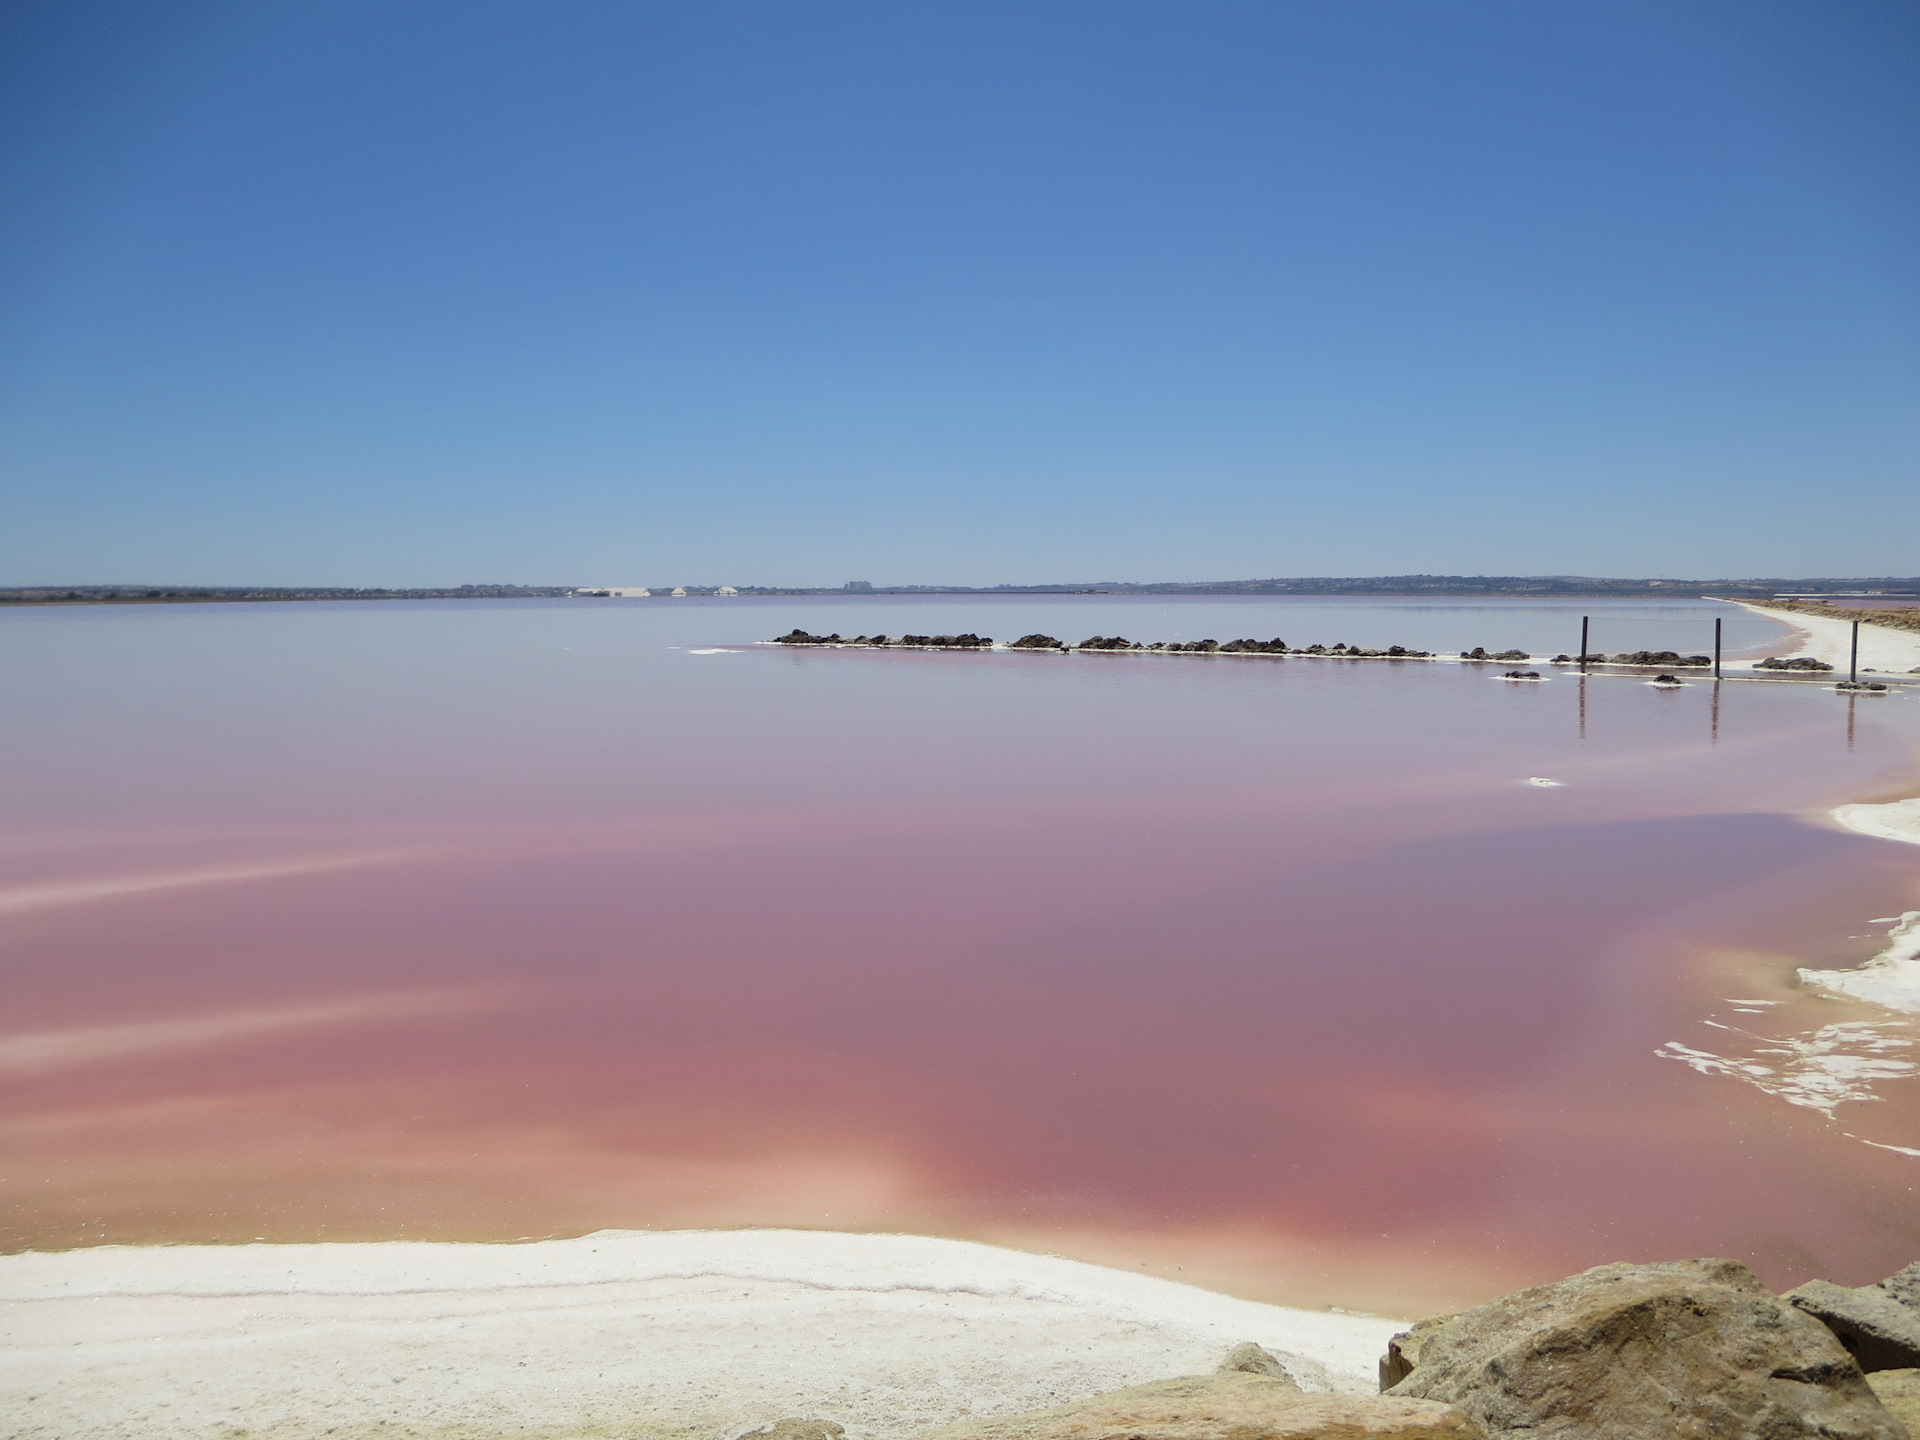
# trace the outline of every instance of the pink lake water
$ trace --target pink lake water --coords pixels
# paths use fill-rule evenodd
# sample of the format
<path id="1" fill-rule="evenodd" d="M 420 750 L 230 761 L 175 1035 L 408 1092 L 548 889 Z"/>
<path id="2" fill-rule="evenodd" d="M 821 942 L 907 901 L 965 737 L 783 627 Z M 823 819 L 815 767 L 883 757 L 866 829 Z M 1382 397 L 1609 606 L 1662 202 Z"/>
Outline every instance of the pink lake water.
<path id="1" fill-rule="evenodd" d="M 1723 613 L 1733 646 L 1763 648 L 1781 629 L 1705 603 L 886 599 L 79 607 L 0 612 L 7 747 L 0 759 L 1 1235 L 9 1249 L 170 1240 L 514 1238 L 614 1227 L 789 1225 L 952 1234 L 1146 1269 L 1256 1297 L 1413 1313 L 1616 1259 L 1735 1255 L 1781 1286 L 1815 1274 L 1857 1284 L 1920 1256 L 1919 1157 L 1919 1091 L 1899 1066 L 1828 1113 L 1658 1053 L 1671 1043 L 1734 1060 L 1830 1024 L 1864 1025 L 1897 1062 L 1909 1019 L 1797 990 L 1794 967 L 1858 964 L 1885 943 L 1883 920 L 1920 904 L 1920 850 L 1819 824 L 1831 804 L 1914 793 L 1920 695 L 1851 702 L 1814 684 L 1696 684 L 1673 692 L 1610 676 L 1513 686 L 1483 667 L 1217 658 L 786 651 L 747 644 L 787 630 L 1024 632 L 1570 650 L 1588 612 L 1597 649 L 1700 648 Z"/>

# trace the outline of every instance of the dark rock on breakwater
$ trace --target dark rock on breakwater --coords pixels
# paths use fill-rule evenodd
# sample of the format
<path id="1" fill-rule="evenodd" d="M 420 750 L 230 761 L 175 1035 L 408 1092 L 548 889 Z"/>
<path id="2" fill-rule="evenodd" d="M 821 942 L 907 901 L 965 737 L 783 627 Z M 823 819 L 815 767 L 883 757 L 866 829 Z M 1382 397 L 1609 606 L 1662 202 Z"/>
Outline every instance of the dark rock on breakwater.
<path id="1" fill-rule="evenodd" d="M 1515 649 L 1489 653 L 1482 647 L 1476 647 L 1472 650 L 1460 652 L 1460 659 L 1468 661 L 1525 661 L 1531 657 L 1527 651 Z"/>
<path id="2" fill-rule="evenodd" d="M 1683 655 L 1672 651 L 1638 651 L 1610 655 L 1599 652 L 1590 652 L 1585 658 L 1588 665 L 1615 665 L 1672 668 L 1711 666 L 1711 656 L 1700 654 Z M 1562 653 L 1553 657 L 1552 664 L 1578 664 L 1580 657 Z"/>
<path id="3" fill-rule="evenodd" d="M 1671 651 L 1641 651 L 1614 655 L 1603 662 L 1621 665 L 1671 667 L 1705 667 L 1711 664 L 1710 656 L 1703 654 L 1684 655 Z"/>
<path id="4" fill-rule="evenodd" d="M 1009 648 L 1018 649 L 1051 650 L 1065 650 L 1064 644 L 1056 638 L 1035 632 L 1010 643 Z"/>
<path id="5" fill-rule="evenodd" d="M 1771 670 L 1799 670 L 1824 672 L 1831 671 L 1834 667 L 1811 657 L 1799 657 L 1791 659 L 1781 659 L 1777 657 L 1768 657 L 1757 662 L 1753 668 Z"/>

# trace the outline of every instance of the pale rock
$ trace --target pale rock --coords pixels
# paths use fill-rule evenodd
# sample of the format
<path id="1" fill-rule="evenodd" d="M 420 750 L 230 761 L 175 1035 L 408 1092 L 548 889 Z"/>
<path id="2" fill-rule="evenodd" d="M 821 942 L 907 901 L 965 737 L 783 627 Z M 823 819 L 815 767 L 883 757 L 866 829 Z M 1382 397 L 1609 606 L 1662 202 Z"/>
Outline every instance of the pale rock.
<path id="1" fill-rule="evenodd" d="M 1068 1405 L 1028 1413 L 972 1420 L 921 1433 L 915 1440 L 1484 1440 L 1483 1431 L 1456 1408 L 1429 1401 L 1391 1397 L 1362 1397 L 1301 1393 L 1289 1380 L 1230 1369 L 1213 1375 L 1163 1381 L 1099 1395 Z"/>
<path id="2" fill-rule="evenodd" d="M 1824 1323 L 1866 1372 L 1920 1367 L 1920 1266 L 1911 1266 L 1878 1284 L 1855 1288 L 1843 1287 L 1824 1280 L 1814 1280 L 1786 1292 L 1781 1298 Z"/>
<path id="3" fill-rule="evenodd" d="M 814 1419 L 785 1418 L 744 1433 L 738 1440 L 844 1440 L 844 1427 L 832 1422 Z"/>
<path id="4" fill-rule="evenodd" d="M 1245 1342 L 1230 1350 L 1217 1368 L 1217 1373 L 1241 1372 L 1269 1377 L 1281 1380 L 1297 1389 L 1298 1385 L 1278 1356 L 1254 1342 Z"/>
<path id="5" fill-rule="evenodd" d="M 1868 1383 L 1887 1410 L 1907 1427 L 1910 1435 L 1920 1434 L 1920 1368 L 1875 1371 L 1867 1376 Z"/>
<path id="6" fill-rule="evenodd" d="M 1461 1408 L 1493 1437 L 1524 1435 L 1527 1440 L 1867 1440 L 1904 1440 L 1908 1432 L 1880 1403 L 1857 1365 L 1825 1325 L 1771 1295 L 1747 1267 L 1726 1259 L 1606 1265 L 1552 1284 L 1516 1292 L 1455 1316 L 1428 1321 L 1395 1341 L 1382 1374 L 1398 1354 L 1411 1371 L 1391 1387 L 1391 1395 L 1443 1401 Z"/>

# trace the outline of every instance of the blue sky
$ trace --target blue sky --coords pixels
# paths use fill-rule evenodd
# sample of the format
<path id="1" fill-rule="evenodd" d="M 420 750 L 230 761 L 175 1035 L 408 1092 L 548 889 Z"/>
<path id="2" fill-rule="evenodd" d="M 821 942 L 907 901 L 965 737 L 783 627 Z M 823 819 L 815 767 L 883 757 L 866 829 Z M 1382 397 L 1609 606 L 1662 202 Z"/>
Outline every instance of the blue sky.
<path id="1" fill-rule="evenodd" d="M 0 17 L 0 581 L 355 584 L 1001 582 L 1423 572 L 1701 575 L 1912 574 L 1920 570 L 1920 10 L 1905 0 L 1311 3 L 814 3 L 22 1 Z"/>

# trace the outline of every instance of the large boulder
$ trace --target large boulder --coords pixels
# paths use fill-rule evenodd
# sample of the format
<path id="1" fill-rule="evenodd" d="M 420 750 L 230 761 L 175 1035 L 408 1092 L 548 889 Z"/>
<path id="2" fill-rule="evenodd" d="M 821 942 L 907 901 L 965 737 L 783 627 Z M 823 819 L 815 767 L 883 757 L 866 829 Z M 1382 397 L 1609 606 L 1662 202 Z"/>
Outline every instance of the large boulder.
<path id="1" fill-rule="evenodd" d="M 1233 1369 L 1212 1375 L 1156 1382 L 1041 1411 L 967 1421 L 923 1433 L 915 1440 L 1484 1440 L 1484 1432 L 1456 1408 L 1431 1401 L 1393 1397 L 1360 1397 L 1301 1393 L 1289 1380 Z"/>
<path id="2" fill-rule="evenodd" d="M 1457 1406 L 1496 1437 L 1519 1432 L 1532 1440 L 1902 1440 L 1907 1430 L 1881 1406 L 1857 1365 L 1823 1324 L 1773 1296 L 1745 1266 L 1726 1260 L 1695 1260 L 1642 1265 L 1612 1263 L 1552 1284 L 1515 1292 L 1458 1315 L 1427 1321 L 1396 1340 L 1383 1367 L 1383 1380 L 1397 1364 L 1407 1369 L 1388 1391 L 1392 1396 L 1436 1400 Z"/>
<path id="3" fill-rule="evenodd" d="M 1877 1284 L 1854 1288 L 1844 1287 L 1822 1280 L 1811 1281 L 1787 1292 L 1780 1298 L 1824 1323 L 1866 1372 L 1920 1367 L 1920 1265 L 1914 1265 Z"/>

